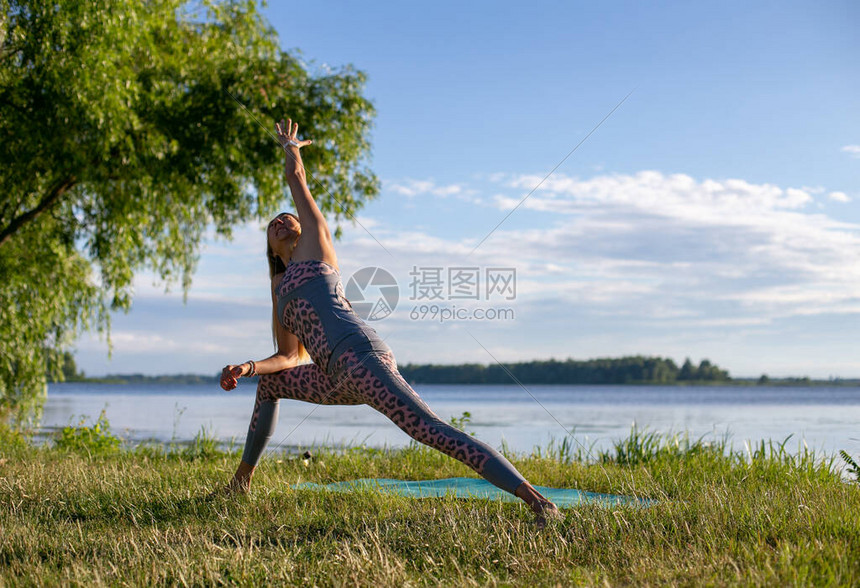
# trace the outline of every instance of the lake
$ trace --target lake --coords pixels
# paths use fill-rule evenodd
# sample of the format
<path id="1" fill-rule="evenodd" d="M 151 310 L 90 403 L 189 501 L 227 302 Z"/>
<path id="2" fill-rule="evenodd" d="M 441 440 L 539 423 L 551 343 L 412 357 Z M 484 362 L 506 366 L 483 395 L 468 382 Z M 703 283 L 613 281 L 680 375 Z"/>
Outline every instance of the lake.
<path id="1" fill-rule="evenodd" d="M 820 453 L 832 454 L 843 448 L 853 455 L 860 454 L 860 388 L 837 387 L 605 386 L 564 386 L 534 385 L 525 387 L 502 385 L 416 385 L 415 389 L 444 421 L 468 411 L 472 418 L 465 428 L 496 448 L 503 444 L 520 454 L 573 434 L 574 445 L 593 453 L 628 435 L 634 422 L 639 429 L 664 433 L 688 433 L 692 438 L 721 439 L 727 435 L 734 448 L 741 449 L 746 441 L 771 440 L 780 442 L 793 435 L 785 447 L 794 452 L 803 444 Z M 254 401 L 254 384 L 243 381 L 238 389 L 227 393 L 215 385 L 120 385 L 73 383 L 51 384 L 40 429 L 41 440 L 85 415 L 90 423 L 104 410 L 114 433 L 133 444 L 148 440 L 188 442 L 203 430 L 227 443 L 243 444 Z M 320 406 L 289 400 L 281 401 L 279 425 L 270 444 L 270 450 L 287 451 L 320 444 L 402 447 L 411 439 L 380 414 L 366 406 Z"/>

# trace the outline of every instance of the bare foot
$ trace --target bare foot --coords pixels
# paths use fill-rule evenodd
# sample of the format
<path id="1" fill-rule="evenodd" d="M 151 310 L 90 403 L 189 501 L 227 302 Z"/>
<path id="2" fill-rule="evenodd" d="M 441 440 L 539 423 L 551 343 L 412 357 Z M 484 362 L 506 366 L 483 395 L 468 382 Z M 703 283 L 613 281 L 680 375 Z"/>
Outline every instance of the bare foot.
<path id="1" fill-rule="evenodd" d="M 248 494 L 250 491 L 250 479 L 242 481 L 234 477 L 228 484 L 220 487 L 207 495 L 207 499 L 214 499 L 218 497 L 222 497 L 231 496 L 235 494 Z"/>
<path id="2" fill-rule="evenodd" d="M 209 494 L 207 498 L 211 499 L 220 496 L 228 496 L 236 494 L 246 494 L 250 493 L 251 481 L 254 473 L 255 467 L 241 461 L 239 466 L 233 477 L 228 484 Z"/>
<path id="3" fill-rule="evenodd" d="M 249 477 L 242 478 L 234 476 L 225 488 L 225 492 L 232 494 L 246 494 L 250 493 L 251 487 L 251 478 Z"/>

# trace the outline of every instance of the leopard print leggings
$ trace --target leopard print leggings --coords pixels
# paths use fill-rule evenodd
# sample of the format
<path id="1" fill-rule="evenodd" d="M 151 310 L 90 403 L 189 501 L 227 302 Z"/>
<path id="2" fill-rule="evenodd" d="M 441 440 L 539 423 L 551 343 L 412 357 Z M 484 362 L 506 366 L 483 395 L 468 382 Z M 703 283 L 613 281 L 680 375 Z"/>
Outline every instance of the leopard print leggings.
<path id="1" fill-rule="evenodd" d="M 513 494 L 525 480 L 509 461 L 490 446 L 459 430 L 439 418 L 400 375 L 392 353 L 368 352 L 357 354 L 350 348 L 338 358 L 334 373 L 341 374 L 337 383 L 315 364 L 305 364 L 273 374 L 260 376 L 254 411 L 242 460 L 251 465 L 255 465 L 272 435 L 276 424 L 279 399 L 293 399 L 319 404 L 353 405 L 367 404 L 385 415 L 411 437 L 462 462 L 497 486 Z"/>
<path id="2" fill-rule="evenodd" d="M 367 404 L 385 415 L 411 437 L 464 463 L 498 487 L 513 493 L 525 480 L 504 457 L 488 445 L 444 422 L 429 408 L 398 372 L 393 354 L 373 330 L 356 316 L 344 294 L 338 268 L 319 260 L 305 260 L 289 263 L 277 291 L 277 314 L 284 327 L 297 336 L 314 360 L 313 364 L 302 365 L 260 378 L 254 412 L 242 461 L 254 466 L 276 427 L 278 399 L 295 399 L 313 403 L 346 405 Z M 342 353 L 338 345 L 346 346 Z"/>

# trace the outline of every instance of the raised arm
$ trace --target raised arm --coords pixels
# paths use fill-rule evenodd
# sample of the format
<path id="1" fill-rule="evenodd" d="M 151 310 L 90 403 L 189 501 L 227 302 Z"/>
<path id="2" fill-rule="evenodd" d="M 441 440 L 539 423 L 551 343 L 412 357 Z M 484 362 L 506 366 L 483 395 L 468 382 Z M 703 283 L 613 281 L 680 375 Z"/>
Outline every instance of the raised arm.
<path id="1" fill-rule="evenodd" d="M 285 174 L 300 222 L 302 231 L 292 255 L 292 260 L 299 261 L 311 259 L 324 261 L 337 268 L 337 261 L 332 239 L 326 220 L 313 198 L 307 185 L 306 175 L 299 149 L 313 142 L 310 140 L 301 141 L 297 140 L 298 124 L 289 119 L 285 123 L 283 119 L 276 126 L 278 139 L 285 151 Z"/>

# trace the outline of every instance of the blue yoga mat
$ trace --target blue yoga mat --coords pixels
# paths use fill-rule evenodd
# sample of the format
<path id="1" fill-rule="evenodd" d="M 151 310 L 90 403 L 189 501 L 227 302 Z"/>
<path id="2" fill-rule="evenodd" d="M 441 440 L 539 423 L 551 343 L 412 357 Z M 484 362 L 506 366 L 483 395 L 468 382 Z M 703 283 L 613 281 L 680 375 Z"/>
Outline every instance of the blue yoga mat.
<path id="1" fill-rule="evenodd" d="M 294 489 L 322 489 L 340 492 L 346 492 L 365 489 L 374 489 L 382 492 L 417 498 L 452 496 L 460 498 L 476 498 L 500 500 L 510 502 L 520 501 L 517 497 L 500 489 L 483 479 L 458 477 L 434 480 L 411 481 L 377 478 L 369 478 L 326 484 L 306 482 L 293 485 Z M 631 505 L 636 506 L 649 506 L 656 501 L 629 496 L 597 493 L 571 489 L 534 486 L 540 493 L 559 507 L 572 507 L 582 504 L 597 504 L 605 506 Z"/>

